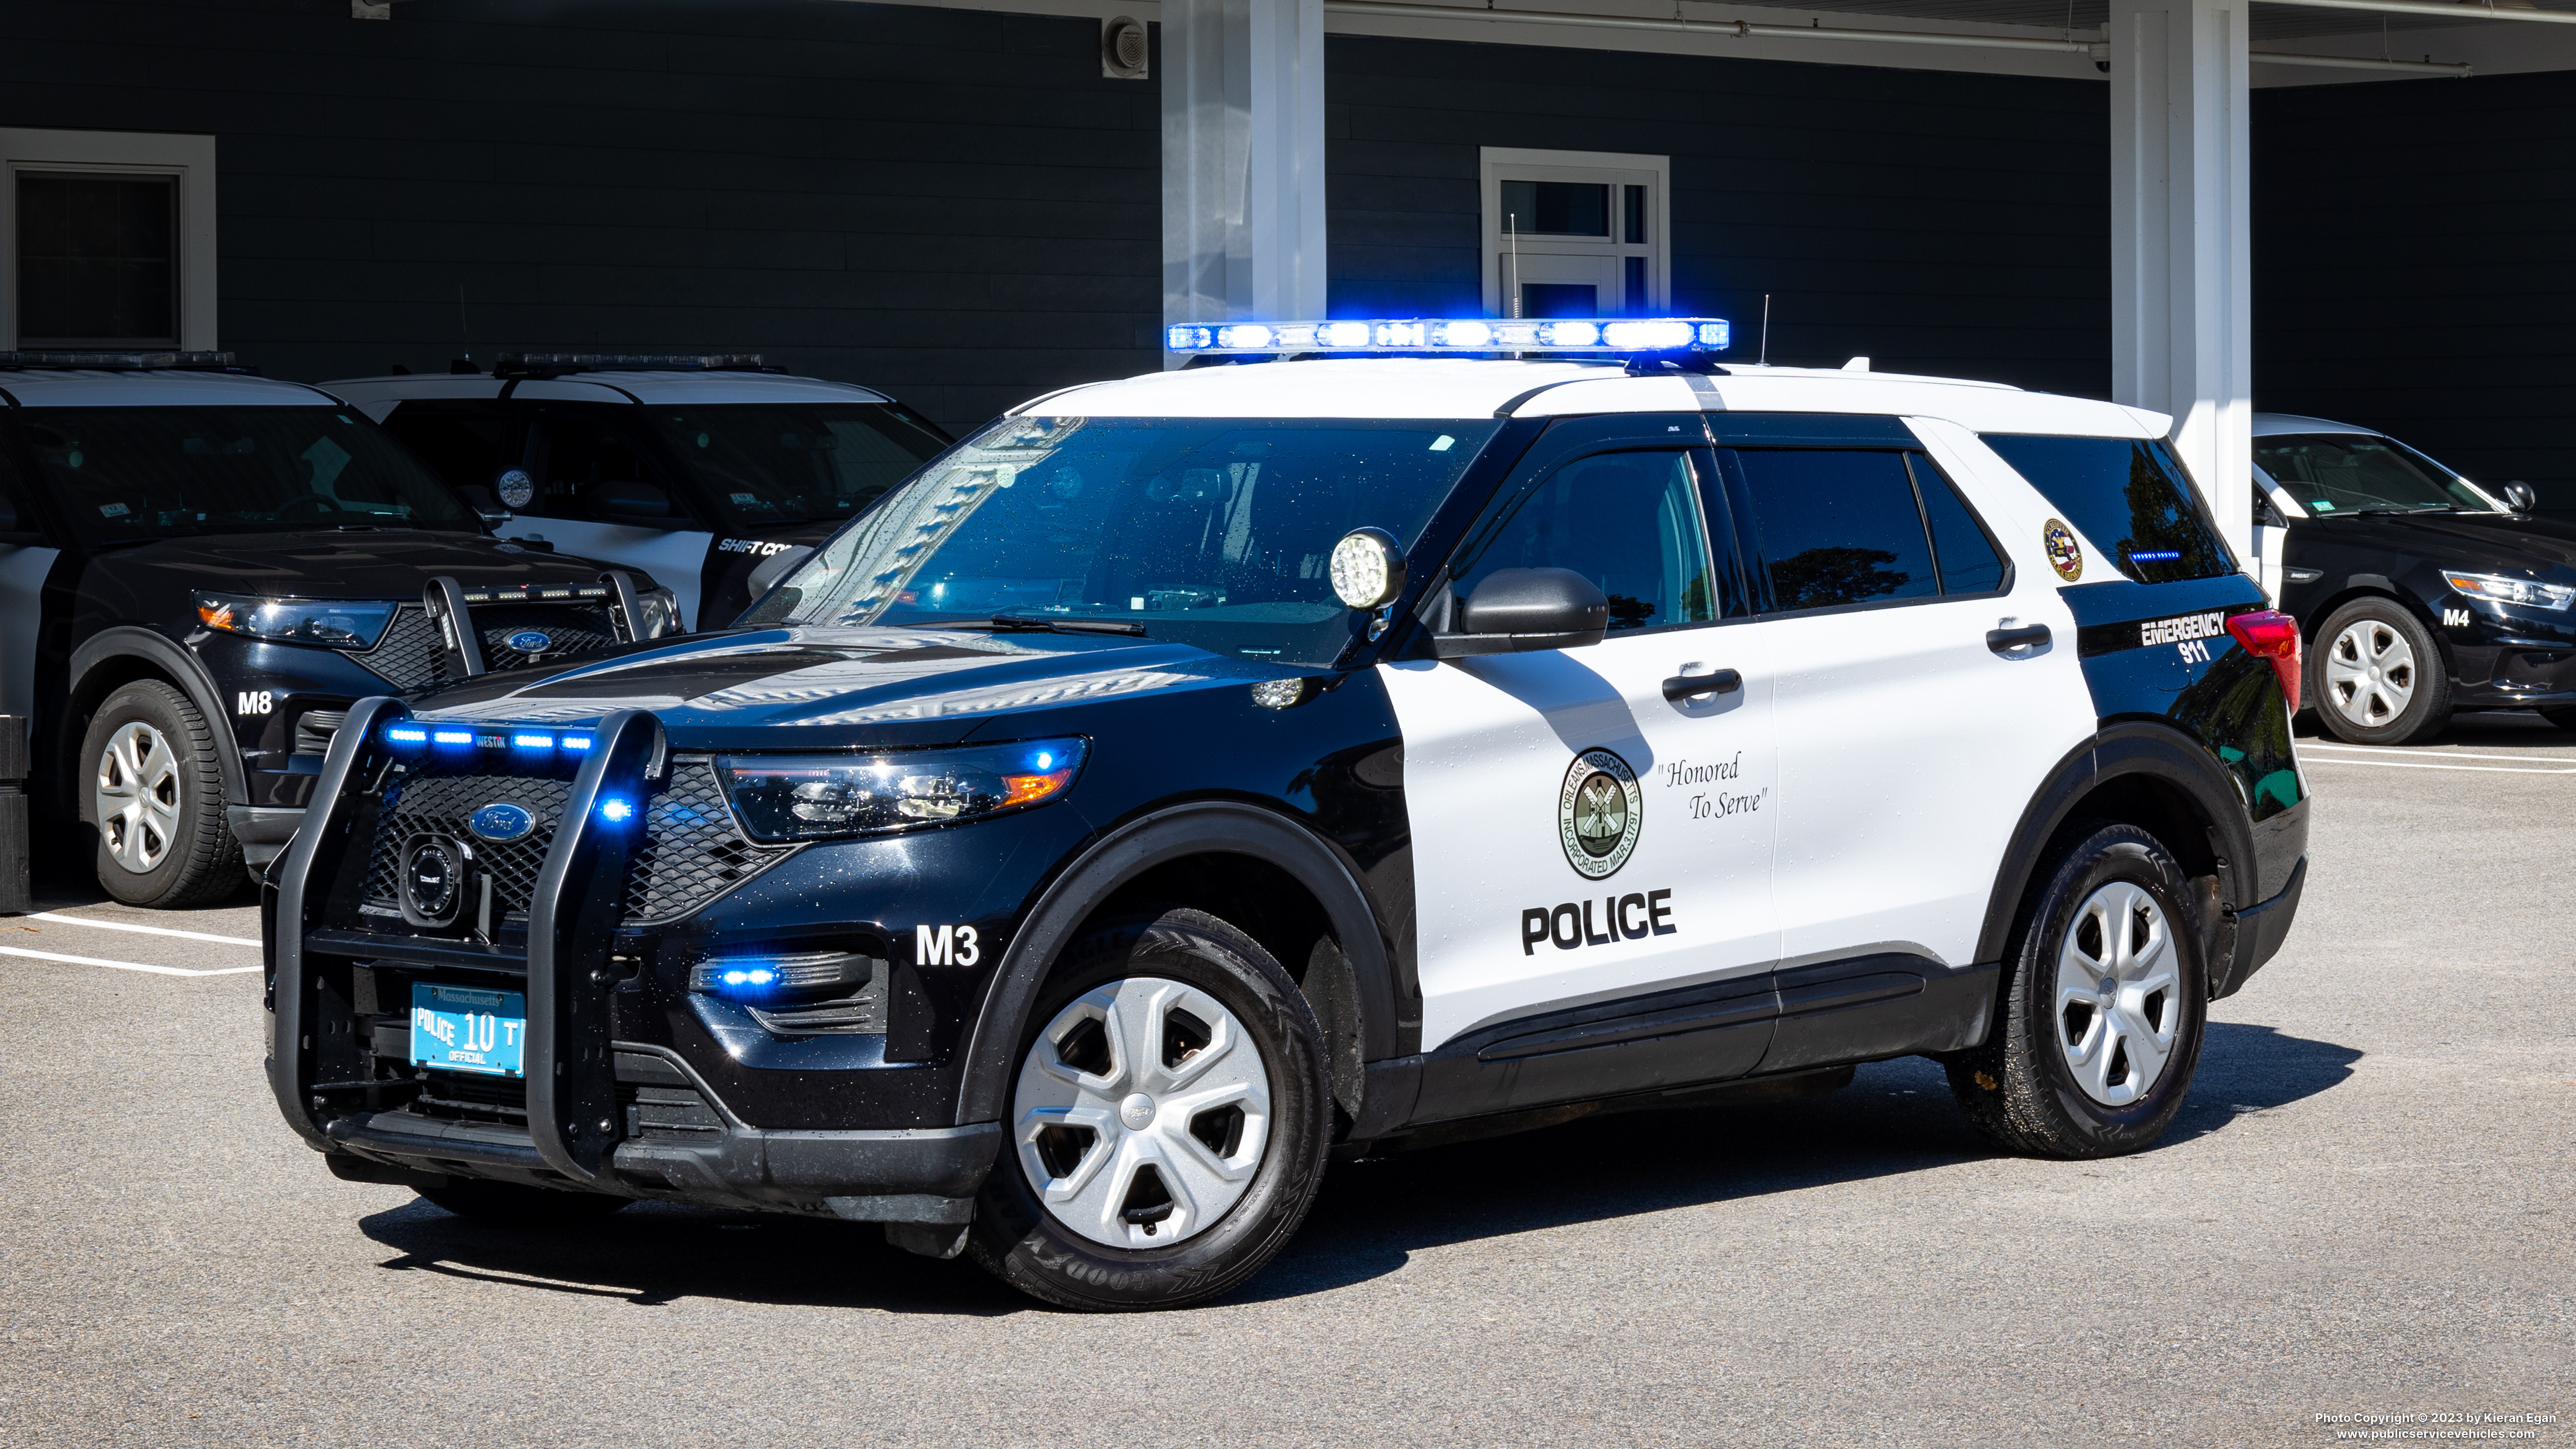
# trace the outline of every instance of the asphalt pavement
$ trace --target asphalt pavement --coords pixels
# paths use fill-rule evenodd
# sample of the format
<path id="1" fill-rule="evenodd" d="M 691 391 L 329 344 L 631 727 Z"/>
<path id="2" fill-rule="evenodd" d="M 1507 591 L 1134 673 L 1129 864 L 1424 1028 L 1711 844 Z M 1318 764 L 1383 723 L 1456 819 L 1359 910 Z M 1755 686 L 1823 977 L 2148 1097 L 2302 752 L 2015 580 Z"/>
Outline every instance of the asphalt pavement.
<path id="1" fill-rule="evenodd" d="M 1302 1236 L 1244 1291 L 1192 1312 L 1096 1319 L 1032 1306 L 969 1266 L 903 1255 L 872 1228 L 647 1205 L 575 1231 L 499 1231 L 454 1218 L 394 1187 L 339 1183 L 278 1120 L 262 1076 L 256 913 L 248 905 L 155 914 L 69 896 L 0 930 L 0 1445 L 488 1445 L 1843 1444 L 2327 1444 L 2338 1427 L 2315 1415 L 2542 1413 L 2536 1443 L 2576 1446 L 2575 979 L 2563 913 L 2576 846 L 2576 734 L 2491 716 L 2411 752 L 2301 745 L 2316 804 L 2309 888 L 2289 947 L 2240 995 L 2218 1004 L 2192 1099 L 2157 1149 L 2116 1162 L 2064 1163 L 1996 1156 L 1968 1132 L 1929 1062 L 1876 1064 L 1839 1094 L 1813 1102 L 1635 1114 L 1336 1168 Z"/>

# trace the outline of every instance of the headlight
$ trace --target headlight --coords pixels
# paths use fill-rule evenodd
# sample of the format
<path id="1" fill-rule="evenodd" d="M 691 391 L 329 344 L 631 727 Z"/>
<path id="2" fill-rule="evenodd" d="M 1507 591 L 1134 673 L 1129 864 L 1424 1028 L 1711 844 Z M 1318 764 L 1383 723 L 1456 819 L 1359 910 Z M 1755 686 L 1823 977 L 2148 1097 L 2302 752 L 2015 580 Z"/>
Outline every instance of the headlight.
<path id="1" fill-rule="evenodd" d="M 2563 611 L 2576 601 L 2576 586 L 2548 583 L 2484 574 L 2445 572 L 2443 576 L 2452 588 L 2463 595 L 2526 607 Z"/>
<path id="2" fill-rule="evenodd" d="M 193 595 L 200 622 L 208 628 L 265 639 L 353 650 L 371 649 L 383 634 L 398 605 L 390 601 L 323 601 L 260 598 L 201 592 Z"/>
<path id="3" fill-rule="evenodd" d="M 1060 738 L 1001 745 L 870 755 L 729 756 L 716 761 L 717 769 L 750 834 L 765 840 L 817 839 L 976 819 L 1044 803 L 1068 790 L 1088 753 L 1081 738 Z"/>
<path id="4" fill-rule="evenodd" d="M 680 619 L 680 608 L 675 594 L 667 588 L 658 588 L 638 596 L 642 615 L 641 626 L 643 639 L 657 639 L 684 633 Z"/>

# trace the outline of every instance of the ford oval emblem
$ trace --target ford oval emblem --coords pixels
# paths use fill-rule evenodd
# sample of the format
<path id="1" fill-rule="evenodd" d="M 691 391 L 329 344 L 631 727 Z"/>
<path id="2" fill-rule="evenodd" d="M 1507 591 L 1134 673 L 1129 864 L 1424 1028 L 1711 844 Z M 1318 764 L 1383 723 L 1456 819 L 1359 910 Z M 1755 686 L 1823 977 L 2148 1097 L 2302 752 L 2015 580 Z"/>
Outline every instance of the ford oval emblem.
<path id="1" fill-rule="evenodd" d="M 543 653 L 551 646 L 551 638 L 547 633 L 535 630 L 525 630 L 511 633 L 504 641 L 507 647 L 514 651 L 531 656 Z"/>
<path id="2" fill-rule="evenodd" d="M 476 809 L 469 818 L 469 828 L 474 835 L 490 842 L 509 842 L 524 838 L 534 830 L 535 822 L 529 811 L 515 804 L 496 801 Z"/>

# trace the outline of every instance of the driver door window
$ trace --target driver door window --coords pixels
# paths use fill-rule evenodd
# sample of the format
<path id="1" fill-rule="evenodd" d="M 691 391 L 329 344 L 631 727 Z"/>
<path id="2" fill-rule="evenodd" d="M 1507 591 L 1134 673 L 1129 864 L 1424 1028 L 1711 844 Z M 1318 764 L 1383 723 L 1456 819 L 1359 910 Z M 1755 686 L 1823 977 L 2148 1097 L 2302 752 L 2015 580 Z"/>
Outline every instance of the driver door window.
<path id="1" fill-rule="evenodd" d="M 551 518 L 596 522 L 625 522 L 605 505 L 609 484 L 644 482 L 662 487 L 657 474 L 649 469 L 636 446 L 612 423 L 603 419 L 576 417 L 547 417 L 537 425 L 529 450 L 529 469 L 536 482 L 536 497 L 524 513 Z M 689 527 L 675 497 L 670 527 Z"/>
<path id="2" fill-rule="evenodd" d="M 1712 564 L 1699 503 L 1701 492 L 1690 454 L 1683 450 L 1602 453 L 1567 464 L 1525 497 L 1505 525 L 1456 580 L 1460 602 L 1488 575 L 1501 568 L 1560 567 L 1577 572 L 1601 589 L 1609 601 L 1612 634 L 1693 624 L 1744 614 L 1746 608 L 1731 567 L 1721 570 Z"/>

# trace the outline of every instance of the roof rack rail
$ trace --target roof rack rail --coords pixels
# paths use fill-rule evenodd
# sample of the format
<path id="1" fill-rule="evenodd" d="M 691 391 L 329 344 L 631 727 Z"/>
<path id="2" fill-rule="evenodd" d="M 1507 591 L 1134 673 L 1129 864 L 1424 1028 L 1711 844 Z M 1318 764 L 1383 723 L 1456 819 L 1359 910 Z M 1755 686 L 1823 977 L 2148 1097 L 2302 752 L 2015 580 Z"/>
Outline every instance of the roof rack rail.
<path id="1" fill-rule="evenodd" d="M 494 362 L 493 377 L 549 377 L 589 371 L 739 371 L 779 373 L 785 370 L 764 365 L 762 354 L 603 354 L 597 353 L 500 353 Z"/>
<path id="2" fill-rule="evenodd" d="M 227 351 L 0 350 L 0 369 L 18 370 L 41 369 L 69 369 L 114 371 L 169 370 L 217 371 L 240 374 L 253 374 L 256 369 L 238 364 L 234 353 Z"/>

